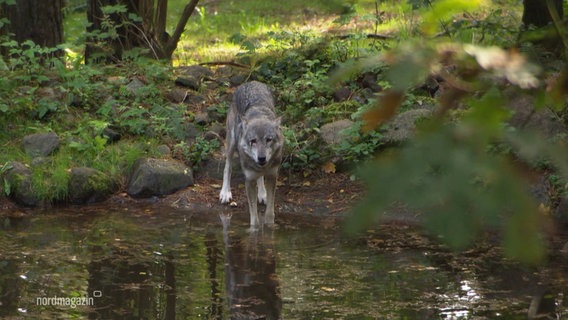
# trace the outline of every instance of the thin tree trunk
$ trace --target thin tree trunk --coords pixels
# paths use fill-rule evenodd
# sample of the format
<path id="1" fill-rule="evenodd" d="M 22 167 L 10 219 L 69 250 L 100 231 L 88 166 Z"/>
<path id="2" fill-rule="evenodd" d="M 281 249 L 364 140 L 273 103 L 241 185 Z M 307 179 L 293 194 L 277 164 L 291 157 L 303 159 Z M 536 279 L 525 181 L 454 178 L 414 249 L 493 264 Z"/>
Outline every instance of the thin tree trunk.
<path id="1" fill-rule="evenodd" d="M 550 1 L 552 2 L 552 6 L 557 12 L 561 20 L 563 16 L 563 9 L 562 0 L 524 0 L 523 3 L 524 8 L 523 12 L 522 21 L 525 26 L 532 25 L 538 27 L 542 27 L 547 25 L 553 21 L 547 2 Z"/>

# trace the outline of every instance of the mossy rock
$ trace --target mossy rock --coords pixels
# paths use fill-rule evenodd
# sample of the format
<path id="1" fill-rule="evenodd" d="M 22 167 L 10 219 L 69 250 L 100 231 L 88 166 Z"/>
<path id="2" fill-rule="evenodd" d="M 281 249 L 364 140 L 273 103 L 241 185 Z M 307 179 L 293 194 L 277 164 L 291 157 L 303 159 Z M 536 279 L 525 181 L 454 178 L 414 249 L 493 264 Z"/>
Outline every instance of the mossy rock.
<path id="1" fill-rule="evenodd" d="M 33 190 L 32 185 L 32 172 L 27 166 L 19 162 L 11 162 L 7 165 L 11 168 L 3 174 L 4 190 L 14 202 L 22 206 L 29 207 L 37 207 L 41 202 Z"/>
<path id="2" fill-rule="evenodd" d="M 73 169 L 72 167 L 69 182 L 69 201 L 73 204 L 87 204 L 99 202 L 106 200 L 110 195 L 116 191 L 116 184 L 103 172 L 87 167 L 78 167 Z"/>
<path id="3" fill-rule="evenodd" d="M 432 111 L 428 109 L 413 109 L 400 113 L 387 125 L 386 129 L 383 133 L 383 139 L 385 144 L 395 144 L 404 143 L 414 136 L 417 122 L 422 119 L 426 119 L 430 117 L 432 113 Z"/>
<path id="4" fill-rule="evenodd" d="M 193 185 L 193 173 L 191 169 L 183 164 L 174 160 L 147 158 L 141 158 L 134 163 L 132 173 L 129 180 L 127 188 L 127 192 L 130 196 L 137 197 L 147 197 L 168 195 L 188 186 Z"/>

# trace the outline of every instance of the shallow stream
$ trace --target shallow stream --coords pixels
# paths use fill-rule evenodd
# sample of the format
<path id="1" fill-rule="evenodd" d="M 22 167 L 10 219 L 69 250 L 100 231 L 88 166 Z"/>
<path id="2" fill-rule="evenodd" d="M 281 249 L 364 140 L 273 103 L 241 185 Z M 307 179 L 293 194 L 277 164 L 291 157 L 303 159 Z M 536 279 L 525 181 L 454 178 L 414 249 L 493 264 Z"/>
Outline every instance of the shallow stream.
<path id="1" fill-rule="evenodd" d="M 245 215 L 236 210 L 232 218 L 226 213 L 185 211 L 162 207 L 141 207 L 114 209 L 90 208 L 54 210 L 17 218 L 0 217 L 0 318 L 54 319 L 59 318 L 124 319 L 527 319 L 528 314 L 546 313 L 553 318 L 568 317 L 567 287 L 568 267 L 566 262 L 558 261 L 536 268 L 523 266 L 501 258 L 498 248 L 483 244 L 460 254 L 453 254 L 407 226 L 395 225 L 372 230 L 357 238 L 344 236 L 337 218 L 308 216 L 282 213 L 277 218 L 278 228 L 249 232 Z"/>

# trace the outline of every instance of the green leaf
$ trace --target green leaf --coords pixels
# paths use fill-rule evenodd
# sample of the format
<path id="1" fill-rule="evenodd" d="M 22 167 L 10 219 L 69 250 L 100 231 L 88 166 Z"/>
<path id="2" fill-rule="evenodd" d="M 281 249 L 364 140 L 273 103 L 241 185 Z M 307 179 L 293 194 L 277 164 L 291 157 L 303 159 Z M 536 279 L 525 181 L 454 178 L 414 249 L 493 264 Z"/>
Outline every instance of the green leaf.
<path id="1" fill-rule="evenodd" d="M 384 57 L 385 61 L 391 65 L 387 70 L 386 74 L 388 81 L 393 84 L 393 89 L 400 90 L 405 90 L 423 82 L 430 73 L 430 68 L 437 58 L 435 50 L 433 48 L 416 43 L 412 44 L 403 45 L 395 51 L 390 53 Z"/>
<path id="2" fill-rule="evenodd" d="M 450 19 L 455 15 L 465 11 L 472 11 L 480 8 L 484 1 L 482 0 L 439 0 L 433 2 L 431 7 L 423 14 L 422 30 L 426 35 L 430 36 L 436 33 L 441 23 Z"/>
<path id="3" fill-rule="evenodd" d="M 104 13 L 102 14 L 108 15 L 118 13 L 125 13 L 128 11 L 126 5 L 111 5 L 107 6 L 103 6 L 100 10 Z"/>
<path id="4" fill-rule="evenodd" d="M 481 134 L 488 138 L 499 136 L 503 128 L 503 123 L 511 116 L 511 112 L 506 107 L 506 100 L 501 93 L 496 87 L 492 87 L 480 98 L 474 98 L 470 99 L 469 104 L 471 107 L 463 119 L 465 123 L 475 126 Z"/>

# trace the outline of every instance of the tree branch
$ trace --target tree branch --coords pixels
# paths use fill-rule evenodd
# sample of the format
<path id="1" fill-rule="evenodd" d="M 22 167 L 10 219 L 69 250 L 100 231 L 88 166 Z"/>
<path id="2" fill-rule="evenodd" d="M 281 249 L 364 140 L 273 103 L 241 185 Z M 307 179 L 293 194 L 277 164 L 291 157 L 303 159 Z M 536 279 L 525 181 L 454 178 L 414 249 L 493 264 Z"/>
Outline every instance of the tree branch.
<path id="1" fill-rule="evenodd" d="M 168 41 L 165 47 L 165 52 L 170 56 L 176 48 L 180 38 L 185 28 L 186 23 L 192 14 L 199 1 L 200 0 L 190 0 L 192 1 L 185 6 L 181 17 L 172 36 Z"/>
<path id="2" fill-rule="evenodd" d="M 211 62 L 203 62 L 198 64 L 201 65 L 215 66 L 222 65 L 227 65 L 242 68 L 246 69 L 250 69 L 250 66 L 246 65 L 231 61 L 213 61 Z"/>
<path id="3" fill-rule="evenodd" d="M 388 35 L 374 34 L 366 34 L 365 37 L 369 39 L 373 39 L 388 40 L 394 39 L 394 37 Z M 351 34 L 348 34 L 344 35 L 339 35 L 335 36 L 336 38 L 341 39 L 347 39 L 353 36 L 355 36 Z"/>

